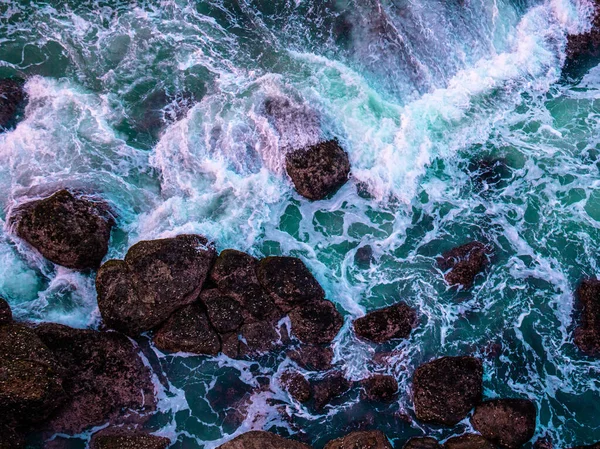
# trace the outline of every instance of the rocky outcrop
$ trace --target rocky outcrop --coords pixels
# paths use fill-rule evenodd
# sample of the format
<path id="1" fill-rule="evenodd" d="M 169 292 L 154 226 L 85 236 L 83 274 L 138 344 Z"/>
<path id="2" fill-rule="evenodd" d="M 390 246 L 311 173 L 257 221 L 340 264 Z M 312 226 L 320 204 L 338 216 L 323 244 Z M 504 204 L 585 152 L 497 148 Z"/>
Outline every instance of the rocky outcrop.
<path id="1" fill-rule="evenodd" d="M 576 292 L 576 297 L 582 310 L 579 325 L 575 330 L 574 335 L 574 342 L 583 352 L 591 356 L 600 356 L 600 280 L 596 279 L 585 279 L 579 285 Z"/>
<path id="2" fill-rule="evenodd" d="M 324 449 L 393 449 L 387 438 L 381 431 L 357 431 L 340 438 L 331 441 L 325 445 Z"/>
<path id="3" fill-rule="evenodd" d="M 553 449 L 554 445 L 551 438 L 547 435 L 544 436 L 539 438 L 538 438 L 534 444 L 533 445 L 533 449 Z"/>
<path id="4" fill-rule="evenodd" d="M 0 130 L 4 130 L 11 126 L 19 109 L 24 102 L 26 97 L 23 88 L 24 83 L 20 80 L 14 79 L 0 79 Z"/>
<path id="5" fill-rule="evenodd" d="M 484 402 L 477 406 L 471 420 L 474 429 L 478 431 L 484 437 L 491 442 L 504 448 L 513 449 L 519 448 L 534 436 L 536 425 L 536 407 L 532 401 L 523 399 L 497 399 Z"/>
<path id="6" fill-rule="evenodd" d="M 417 321 L 415 310 L 404 303 L 400 302 L 392 306 L 370 312 L 366 316 L 356 319 L 353 324 L 356 335 L 360 338 L 377 343 L 383 343 L 392 339 L 404 339 L 409 337 Z"/>
<path id="7" fill-rule="evenodd" d="M 441 446 L 436 439 L 429 437 L 413 437 L 404 444 L 403 449 L 441 449 Z"/>
<path id="8" fill-rule="evenodd" d="M 332 401 L 345 393 L 350 389 L 351 385 L 349 381 L 345 379 L 342 373 L 336 372 L 318 381 L 314 382 L 313 387 L 314 408 L 319 411 Z"/>
<path id="9" fill-rule="evenodd" d="M 152 329 L 164 322 L 177 310 L 196 301 L 216 255 L 214 250 L 204 237 L 196 235 L 181 235 L 173 238 L 139 242 L 130 248 L 124 260 L 110 260 L 101 267 L 97 274 L 96 285 L 98 296 L 98 306 L 104 322 L 110 327 L 132 336 Z"/>
<path id="10" fill-rule="evenodd" d="M 444 449 L 496 449 L 495 446 L 480 435 L 472 434 L 466 434 L 451 438 L 446 441 L 443 446 Z"/>
<path id="11" fill-rule="evenodd" d="M 483 369 L 481 360 L 471 357 L 465 356 L 461 357 L 445 357 L 437 359 L 422 365 L 416 370 L 413 379 L 413 398 L 416 417 L 421 421 L 443 425 L 452 426 L 464 419 L 472 408 L 481 401 L 483 386 Z"/>
<path id="12" fill-rule="evenodd" d="M 63 387 L 68 399 L 52 416 L 46 425 L 50 431 L 58 433 L 77 434 L 91 427 L 108 423 L 118 423 L 140 419 L 141 414 L 153 411 L 156 403 L 150 370 L 145 366 L 136 349 L 128 338 L 118 333 L 75 329 L 56 324 L 43 324 L 34 329 L 40 339 L 50 350 L 63 369 Z"/>
<path id="13" fill-rule="evenodd" d="M 309 446 L 299 442 L 284 438 L 270 432 L 258 431 L 251 431 L 238 436 L 230 441 L 218 447 L 217 449 L 311 449 Z"/>
<path id="14" fill-rule="evenodd" d="M 90 441 L 89 448 L 92 449 L 166 449 L 170 444 L 170 439 L 153 435 L 146 432 L 140 431 L 117 428 L 108 428 L 93 435 Z"/>
<path id="15" fill-rule="evenodd" d="M 442 254 L 442 256 L 437 258 L 437 263 L 439 267 L 444 273 L 444 277 L 447 283 L 451 286 L 467 289 L 471 288 L 477 275 L 486 269 L 489 264 L 492 253 L 492 248 L 488 245 L 478 242 L 473 242 L 454 248 Z"/>
<path id="16" fill-rule="evenodd" d="M 398 392 L 398 384 L 394 376 L 377 374 L 370 377 L 362 381 L 361 383 L 364 390 L 364 397 L 369 400 L 379 402 L 392 402 L 395 398 Z"/>
<path id="17" fill-rule="evenodd" d="M 312 393 L 311 386 L 307 379 L 301 373 L 290 371 L 286 371 L 281 377 L 281 384 L 290 395 L 292 397 L 300 403 L 304 403 L 310 400 Z"/>
<path id="18" fill-rule="evenodd" d="M 347 182 L 350 172 L 350 164 L 348 156 L 336 140 L 322 142 L 308 148 L 291 152 L 286 155 L 286 170 L 299 194 L 310 200 L 321 200 L 332 195 Z"/>
<path id="19" fill-rule="evenodd" d="M 0 326 L 6 324 L 10 324 L 13 320 L 12 316 L 12 312 L 9 305 L 8 304 L 3 298 L 0 298 Z"/>
<path id="20" fill-rule="evenodd" d="M 108 245 L 114 221 L 111 215 L 107 204 L 89 197 L 81 196 L 75 196 L 67 190 L 62 190 L 49 197 L 41 200 L 33 201 L 20 206 L 11 220 L 15 225 L 15 230 L 17 235 L 39 251 L 45 258 L 59 265 L 78 270 L 97 269 L 108 250 Z"/>
<path id="21" fill-rule="evenodd" d="M 331 343 L 340 330 L 343 324 L 343 319 L 341 315 L 337 310 L 334 304 L 326 300 L 313 300 L 293 310 L 289 315 L 292 326 L 292 332 L 301 342 L 314 345 Z"/>
<path id="22" fill-rule="evenodd" d="M 596 10 L 592 19 L 592 26 L 589 32 L 578 34 L 572 34 L 568 36 L 566 51 L 566 59 L 564 69 L 569 73 L 576 68 L 583 69 L 584 73 L 592 67 L 597 64 L 597 61 L 600 56 L 600 3 L 595 0 Z"/>
<path id="23" fill-rule="evenodd" d="M 301 367 L 307 370 L 316 371 L 327 371 L 332 367 L 333 353 L 333 349 L 328 346 L 307 345 L 303 345 L 298 348 L 287 352 L 288 357 L 295 362 Z"/>

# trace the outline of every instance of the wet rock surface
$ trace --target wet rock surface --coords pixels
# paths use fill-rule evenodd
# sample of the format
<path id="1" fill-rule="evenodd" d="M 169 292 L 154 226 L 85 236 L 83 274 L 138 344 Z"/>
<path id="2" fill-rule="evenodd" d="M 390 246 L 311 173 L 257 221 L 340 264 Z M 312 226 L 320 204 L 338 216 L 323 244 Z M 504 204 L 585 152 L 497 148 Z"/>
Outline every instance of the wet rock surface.
<path id="1" fill-rule="evenodd" d="M 449 286 L 460 287 L 467 289 L 471 288 L 477 275 L 485 270 L 489 263 L 489 258 L 492 253 L 492 248 L 479 242 L 472 242 L 467 244 L 454 248 L 442 254 L 442 256 L 437 258 L 437 263 L 440 269 L 445 272 L 444 277 Z"/>
<path id="2" fill-rule="evenodd" d="M 0 298 L 0 326 L 6 324 L 10 324 L 13 320 L 12 316 L 12 312 L 9 305 L 8 305 L 7 301 L 2 298 Z"/>
<path id="3" fill-rule="evenodd" d="M 297 372 L 288 371 L 282 374 L 281 381 L 282 385 L 295 400 L 302 403 L 309 401 L 312 395 L 311 386 L 307 379 L 301 374 Z"/>
<path id="4" fill-rule="evenodd" d="M 19 109 L 27 98 L 23 89 L 24 82 L 17 79 L 0 79 L 0 131 L 10 127 L 16 116 Z"/>
<path id="5" fill-rule="evenodd" d="M 341 315 L 337 310 L 334 304 L 326 300 L 314 300 L 302 305 L 291 312 L 289 315 L 292 326 L 292 332 L 301 342 L 314 345 L 331 343 L 340 330 L 343 324 L 343 319 Z"/>
<path id="6" fill-rule="evenodd" d="M 340 438 L 331 441 L 325 445 L 324 449 L 393 449 L 387 438 L 381 431 L 357 431 Z"/>
<path id="7" fill-rule="evenodd" d="M 600 4 L 595 0 L 596 9 L 592 23 L 592 27 L 590 31 L 580 34 L 572 34 L 568 36 L 566 51 L 566 62 L 563 71 L 569 74 L 576 72 L 585 71 L 596 65 L 600 57 Z"/>
<path id="8" fill-rule="evenodd" d="M 596 279 L 585 279 L 579 285 L 576 292 L 576 299 L 582 308 L 581 315 L 578 325 L 574 332 L 574 341 L 581 351 L 592 356 L 600 356 L 600 280 Z"/>
<path id="9" fill-rule="evenodd" d="M 426 422 L 443 425 L 452 426 L 464 419 L 472 408 L 481 401 L 483 388 L 483 368 L 481 360 L 473 357 L 462 356 L 464 357 L 445 357 L 431 361 L 418 367 L 413 376 L 413 400 L 417 419 Z"/>
<path id="10" fill-rule="evenodd" d="M 376 310 L 369 313 L 363 317 L 356 319 L 353 324 L 356 335 L 360 338 L 377 343 L 383 343 L 392 339 L 404 339 L 409 337 L 417 321 L 415 310 L 404 303 L 400 302 L 392 306 Z"/>
<path id="11" fill-rule="evenodd" d="M 441 446 L 436 439 L 429 437 L 414 437 L 407 441 L 403 447 L 403 449 L 440 449 Z"/>
<path id="12" fill-rule="evenodd" d="M 497 447 L 495 446 L 480 435 L 474 434 L 467 434 L 455 437 L 454 437 L 447 440 L 443 445 L 444 449 L 494 449 Z"/>
<path id="13" fill-rule="evenodd" d="M 93 435 L 90 441 L 89 448 L 92 449 L 166 449 L 170 444 L 170 440 L 166 438 L 152 435 L 148 433 L 141 431 L 130 430 L 118 428 L 108 428 Z"/>
<path id="14" fill-rule="evenodd" d="M 332 367 L 333 353 L 333 349 L 328 346 L 304 345 L 296 349 L 288 352 L 287 354 L 289 358 L 295 362 L 301 367 L 308 370 L 319 371 L 324 371 L 328 370 Z"/>
<path id="15" fill-rule="evenodd" d="M 47 198 L 30 202 L 20 206 L 12 219 L 16 223 L 15 230 L 17 235 L 39 251 L 48 260 L 59 265 L 78 270 L 95 269 L 99 267 L 108 250 L 108 244 L 114 221 L 111 215 L 107 204 L 89 197 L 75 196 L 67 190 L 61 190 Z"/>
<path id="16" fill-rule="evenodd" d="M 314 406 L 316 410 L 321 410 L 332 401 L 345 393 L 351 388 L 350 382 L 339 372 L 335 372 L 322 379 L 313 383 L 313 390 Z"/>
<path id="17" fill-rule="evenodd" d="M 394 376 L 377 374 L 370 377 L 362 381 L 361 383 L 364 390 L 364 397 L 370 401 L 383 402 L 392 402 L 396 397 L 398 393 L 398 384 Z"/>
<path id="18" fill-rule="evenodd" d="M 472 426 L 488 440 L 493 443 L 504 448 L 517 449 L 527 442 L 534 436 L 536 425 L 536 407 L 532 401 L 523 399 L 497 399 L 484 402 L 477 406 L 471 420 Z"/>
<path id="19" fill-rule="evenodd" d="M 242 434 L 217 448 L 219 449 L 311 449 L 310 446 L 304 444 L 296 441 L 284 438 L 270 432 L 258 431 L 253 431 Z"/>
<path id="20" fill-rule="evenodd" d="M 310 200 L 321 200 L 334 194 L 343 185 L 347 182 L 350 172 L 350 162 L 347 154 L 334 139 L 313 146 L 288 153 L 286 157 L 286 170 L 299 194 Z"/>
<path id="21" fill-rule="evenodd" d="M 373 257 L 373 250 L 370 245 L 366 245 L 357 249 L 354 260 L 356 264 L 360 267 L 367 267 L 371 264 Z"/>

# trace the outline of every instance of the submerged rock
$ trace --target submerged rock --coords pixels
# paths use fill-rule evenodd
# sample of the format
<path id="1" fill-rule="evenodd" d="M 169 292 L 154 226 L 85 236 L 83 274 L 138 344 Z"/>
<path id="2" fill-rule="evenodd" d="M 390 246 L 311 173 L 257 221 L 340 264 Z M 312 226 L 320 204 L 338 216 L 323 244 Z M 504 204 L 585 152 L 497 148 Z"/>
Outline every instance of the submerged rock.
<path id="1" fill-rule="evenodd" d="M 479 242 L 472 242 L 452 249 L 442 254 L 442 256 L 437 258 L 437 263 L 440 269 L 445 272 L 444 277 L 447 283 L 451 286 L 460 286 L 467 289 L 473 285 L 475 277 L 484 270 L 489 264 L 489 258 L 492 253 L 492 248 Z"/>
<path id="2" fill-rule="evenodd" d="M 555 447 L 554 446 L 551 439 L 548 435 L 545 435 L 545 436 L 538 438 L 534 444 L 533 445 L 533 449 L 552 449 Z"/>
<path id="3" fill-rule="evenodd" d="M 404 444 L 403 449 L 441 449 L 441 446 L 436 439 L 429 437 L 413 437 Z"/>
<path id="4" fill-rule="evenodd" d="M 98 268 L 107 252 L 111 232 L 114 222 L 106 203 L 83 197 L 77 197 L 66 190 L 61 190 L 49 197 L 41 200 L 33 201 L 20 206 L 14 217 L 16 234 L 35 248 L 47 259 L 54 263 L 77 270 L 94 269 Z"/>
<path id="5" fill-rule="evenodd" d="M 260 431 L 251 431 L 238 436 L 230 441 L 218 447 L 217 449 L 311 449 L 311 447 L 302 443 L 292 440 L 286 439 L 270 432 Z"/>
<path id="6" fill-rule="evenodd" d="M 347 182 L 350 172 L 350 163 L 347 153 L 341 148 L 336 140 L 330 140 L 313 146 L 288 153 L 286 157 L 286 170 L 299 194 L 310 200 L 321 200 L 335 193 L 343 185 Z"/>
<path id="7" fill-rule="evenodd" d="M 333 353 L 333 349 L 328 346 L 304 345 L 297 349 L 287 353 L 288 357 L 295 362 L 301 367 L 308 370 L 319 371 L 324 371 L 328 370 L 332 367 Z"/>
<path id="8" fill-rule="evenodd" d="M 349 381 L 345 379 L 342 373 L 336 372 L 313 384 L 313 393 L 315 409 L 320 411 L 333 400 L 347 392 L 351 386 Z"/>
<path id="9" fill-rule="evenodd" d="M 485 190 L 490 188 L 497 187 L 501 185 L 502 180 L 510 178 L 511 174 L 511 171 L 506 161 L 500 158 L 486 157 L 473 161 L 469 164 L 469 171 L 472 175 L 477 186 L 481 189 Z"/>
<path id="10" fill-rule="evenodd" d="M 378 343 L 383 343 L 392 339 L 404 339 L 409 337 L 417 320 L 415 310 L 404 303 L 400 302 L 392 306 L 370 312 L 366 316 L 359 318 L 354 321 L 354 331 L 358 337 L 367 340 Z"/>
<path id="11" fill-rule="evenodd" d="M 582 307 L 582 311 L 579 326 L 575 329 L 574 336 L 574 343 L 585 353 L 592 356 L 600 356 L 600 280 L 594 279 L 585 279 L 580 284 L 576 292 L 576 297 Z"/>
<path id="12" fill-rule="evenodd" d="M 459 436 L 448 439 L 443 445 L 444 449 L 495 449 L 495 446 L 480 435 L 472 434 L 465 434 L 460 436 Z"/>
<path id="13" fill-rule="evenodd" d="M 297 372 L 287 371 L 281 377 L 281 384 L 292 397 L 299 402 L 303 403 L 310 400 L 312 393 L 310 384 L 306 378 L 301 374 Z"/>
<path id="14" fill-rule="evenodd" d="M 96 278 L 96 287 L 98 294 L 98 306 L 103 319 L 108 326 L 132 336 L 152 329 L 164 322 L 176 310 L 196 301 L 211 267 L 216 254 L 205 238 L 198 235 L 181 235 L 173 238 L 139 242 L 130 248 L 124 260 L 110 260 L 101 267 Z"/>
<path id="15" fill-rule="evenodd" d="M 536 407 L 532 401 L 523 399 L 497 399 L 484 402 L 477 406 L 471 420 L 474 429 L 478 431 L 484 437 L 491 442 L 505 448 L 512 449 L 517 449 L 527 442 L 534 436 L 536 425 Z"/>
<path id="16" fill-rule="evenodd" d="M 398 384 L 394 376 L 377 374 L 366 379 L 361 382 L 364 389 L 364 394 L 366 398 L 372 401 L 385 402 L 390 402 L 394 400 L 398 392 Z"/>
<path id="17" fill-rule="evenodd" d="M 291 312 L 289 315 L 292 326 L 292 333 L 302 342 L 308 344 L 326 344 L 331 343 L 338 333 L 343 324 L 343 319 L 341 315 L 337 310 L 334 304 L 326 300 L 314 300 L 302 305 Z"/>
<path id="18" fill-rule="evenodd" d="M 325 445 L 324 449 L 393 449 L 387 438 L 381 431 L 376 430 L 374 431 L 361 431 L 353 432 L 343 437 L 331 441 Z"/>
<path id="19" fill-rule="evenodd" d="M 598 442 L 590 445 L 578 446 L 571 448 L 572 449 L 600 449 L 600 442 Z"/>
<path id="20" fill-rule="evenodd" d="M 483 384 L 483 368 L 481 360 L 473 357 L 465 356 L 461 357 L 444 357 L 424 364 L 417 368 L 413 377 L 413 398 L 416 417 L 422 421 L 437 424 L 451 426 L 455 425 L 467 416 L 469 412 L 482 398 Z"/>
<path id="21" fill-rule="evenodd" d="M 62 325 L 46 323 L 35 328 L 35 332 L 64 368 L 64 380 L 63 384 L 68 400 L 61 408 L 54 413 L 48 424 L 49 430 L 56 433 L 77 434 L 91 427 L 109 423 L 116 424 L 131 421 L 139 420 L 142 414 L 154 411 L 156 402 L 150 369 L 145 366 L 136 349 L 128 338 L 115 332 L 98 332 L 90 330 L 73 329 Z"/>
<path id="22" fill-rule="evenodd" d="M 589 32 L 578 34 L 572 34 L 568 36 L 566 51 L 566 59 L 564 69 L 567 73 L 576 68 L 580 68 L 586 71 L 598 63 L 597 61 L 600 56 L 600 6 L 596 0 L 595 5 L 596 10 L 593 14 L 592 26 Z"/>
<path id="23" fill-rule="evenodd" d="M 370 265 L 373 258 L 373 250 L 370 245 L 366 245 L 357 249 L 354 260 L 355 260 L 356 265 L 363 267 L 367 267 Z"/>
<path id="24" fill-rule="evenodd" d="M 6 129 L 14 119 L 20 106 L 25 100 L 25 93 L 23 89 L 24 84 L 22 81 L 13 79 L 0 79 L 0 130 Z"/>
<path id="25" fill-rule="evenodd" d="M 12 312 L 9 305 L 8 304 L 3 298 L 0 298 L 0 325 L 8 324 L 12 323 L 13 319 L 12 316 Z"/>
<path id="26" fill-rule="evenodd" d="M 108 428 L 93 435 L 90 441 L 89 448 L 92 449 L 167 449 L 171 442 L 168 438 L 152 435 L 146 432 L 140 431 L 117 428 Z"/>

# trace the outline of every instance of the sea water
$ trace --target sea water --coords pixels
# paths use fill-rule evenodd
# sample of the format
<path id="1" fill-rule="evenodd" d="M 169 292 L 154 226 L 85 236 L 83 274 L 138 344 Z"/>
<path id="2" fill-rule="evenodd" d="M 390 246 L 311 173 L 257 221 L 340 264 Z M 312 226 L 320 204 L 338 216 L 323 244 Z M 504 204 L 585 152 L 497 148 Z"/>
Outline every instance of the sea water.
<path id="1" fill-rule="evenodd" d="M 254 361 L 162 354 L 142 338 L 145 360 L 155 368 L 159 405 L 149 424 L 153 430 L 172 439 L 174 448 L 213 448 L 237 434 L 253 429 L 270 429 L 320 447 L 330 439 L 359 428 L 380 429 L 399 447 L 412 435 L 431 435 L 441 440 L 469 429 L 468 419 L 452 429 L 428 426 L 414 420 L 409 381 L 417 365 L 441 355 L 475 354 L 484 358 L 484 397 L 528 397 L 536 402 L 538 410 L 537 436 L 550 435 L 558 448 L 600 441 L 600 362 L 582 355 L 573 344 L 573 292 L 582 277 L 599 275 L 600 207 L 600 67 L 586 66 L 563 74 L 567 34 L 588 31 L 593 10 L 590 0 L 0 0 L 0 75 L 25 77 L 28 103 L 16 128 L 0 135 L 0 296 L 7 298 L 18 320 L 58 322 L 81 328 L 99 326 L 93 276 L 54 266 L 14 237 L 7 220 L 16 205 L 65 187 L 104 197 L 118 216 L 107 258 L 122 257 L 135 241 L 199 232 L 214 241 L 218 249 L 235 248 L 257 256 L 294 255 L 306 262 L 346 320 L 334 343 L 335 359 L 348 379 L 357 381 L 374 372 L 392 373 L 400 382 L 400 396 L 389 406 L 364 404 L 356 388 L 319 414 L 292 401 L 274 379 L 294 363 L 277 353 Z M 331 199 L 310 203 L 295 193 L 283 167 L 286 152 L 335 137 L 350 155 L 352 179 Z M 353 318 L 401 299 L 417 309 L 421 322 L 408 340 L 377 347 L 357 340 L 350 329 Z M 454 246 L 475 240 L 490 242 L 496 250 L 492 266 L 468 293 L 449 290 L 434 258 Z M 368 243 L 375 252 L 370 268 L 354 264 L 355 250 Z M 387 365 L 374 364 L 373 355 L 390 351 Z M 86 434 L 72 439 L 73 447 L 85 447 Z"/>

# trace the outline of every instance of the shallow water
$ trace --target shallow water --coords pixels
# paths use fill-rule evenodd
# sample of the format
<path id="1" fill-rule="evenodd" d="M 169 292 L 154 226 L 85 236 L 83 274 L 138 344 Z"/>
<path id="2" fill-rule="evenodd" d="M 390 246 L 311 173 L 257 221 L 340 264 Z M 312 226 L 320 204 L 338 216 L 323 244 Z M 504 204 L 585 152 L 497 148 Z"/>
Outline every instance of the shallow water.
<path id="1" fill-rule="evenodd" d="M 485 357 L 485 397 L 523 396 L 535 400 L 538 407 L 537 437 L 549 433 L 558 448 L 600 441 L 600 362 L 582 355 L 572 343 L 573 291 L 581 277 L 600 275 L 596 244 L 600 237 L 600 66 L 570 78 L 561 76 L 567 34 L 587 30 L 591 8 L 587 0 L 475 0 L 187 1 L 183 0 L 109 1 L 0 0 L 0 76 L 26 76 L 29 103 L 17 128 L 0 135 L 0 295 L 9 301 L 17 318 L 95 327 L 99 324 L 93 277 L 51 265 L 12 237 L 7 221 L 14 205 L 64 186 L 98 194 L 109 201 L 119 218 L 107 258 L 121 257 L 135 241 L 198 231 L 214 240 L 219 249 L 234 248 L 259 256 L 286 254 L 303 258 L 347 320 L 335 343 L 336 358 L 349 379 L 360 380 L 370 372 L 389 371 L 402 385 L 397 403 L 374 409 L 361 402 L 356 388 L 320 415 L 295 403 L 271 379 L 292 363 L 279 353 L 254 362 L 163 354 L 149 347 L 145 353 L 164 375 L 158 414 L 150 420 L 154 430 L 173 439 L 175 448 L 216 447 L 233 434 L 255 428 L 273 429 L 321 447 L 326 441 L 362 425 L 383 430 L 400 447 L 410 436 L 428 434 L 443 439 L 470 426 L 467 421 L 449 431 L 415 422 L 409 390 L 413 368 L 435 356 L 471 353 Z M 349 153 L 353 177 L 332 199 L 311 204 L 294 193 L 281 165 L 287 151 L 334 136 Z M 352 318 L 401 299 L 418 309 L 422 322 L 408 341 L 378 347 L 356 341 L 349 327 Z M 448 291 L 434 258 L 446 249 L 476 239 L 494 243 L 495 263 L 470 292 Z M 367 269 L 354 265 L 355 250 L 366 243 L 373 247 L 376 261 Z M 499 159 L 505 164 L 492 179 L 476 171 L 479 162 Z M 376 350 L 395 351 L 389 367 L 378 367 L 370 361 Z M 239 416 L 223 398 L 226 390 L 244 405 Z M 73 447 L 84 447 L 83 440 L 73 440 Z"/>

